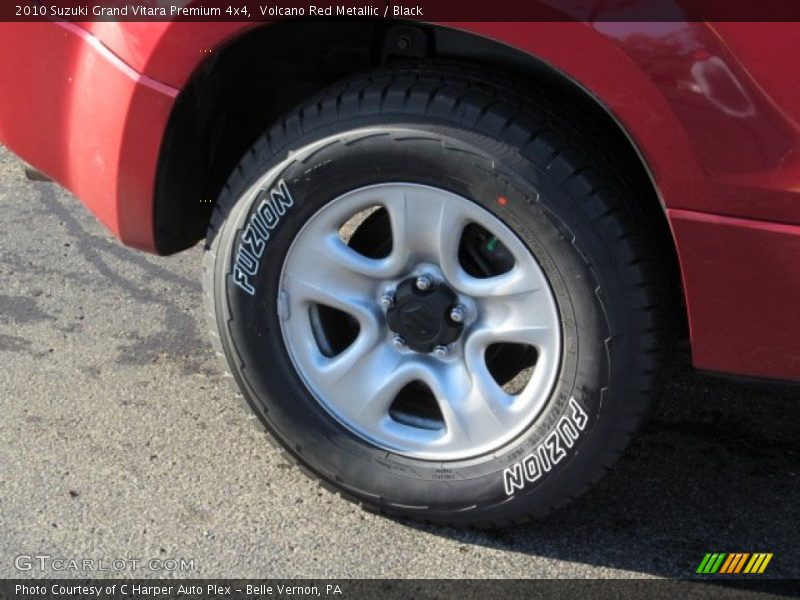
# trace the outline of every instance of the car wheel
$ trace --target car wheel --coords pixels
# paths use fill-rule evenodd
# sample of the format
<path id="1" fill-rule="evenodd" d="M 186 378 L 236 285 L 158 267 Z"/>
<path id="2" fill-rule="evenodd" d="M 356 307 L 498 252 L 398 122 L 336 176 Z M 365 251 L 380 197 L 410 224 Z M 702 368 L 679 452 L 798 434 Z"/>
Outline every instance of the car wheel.
<path id="1" fill-rule="evenodd" d="M 507 525 L 550 512 L 589 488 L 620 455 L 651 403 L 668 348 L 656 267 L 659 254 L 637 230 L 641 218 L 625 196 L 624 176 L 612 171 L 590 138 L 571 128 L 557 108 L 535 102 L 536 91 L 520 91 L 483 73 L 436 66 L 396 68 L 357 77 L 337 85 L 295 110 L 259 140 L 232 175 L 215 209 L 207 244 L 206 295 L 214 342 L 251 409 L 288 457 L 330 488 L 370 509 L 397 516 L 483 527 Z"/>

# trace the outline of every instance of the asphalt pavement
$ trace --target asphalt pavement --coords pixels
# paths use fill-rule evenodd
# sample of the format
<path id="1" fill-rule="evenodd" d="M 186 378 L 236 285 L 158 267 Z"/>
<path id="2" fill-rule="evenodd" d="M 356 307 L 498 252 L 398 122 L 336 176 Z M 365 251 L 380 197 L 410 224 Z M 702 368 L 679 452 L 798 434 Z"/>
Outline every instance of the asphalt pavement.
<path id="1" fill-rule="evenodd" d="M 17 159 L 0 147 L 0 567 L 0 577 L 104 576 L 169 577 L 573 577 L 586 578 L 691 577 L 706 552 L 774 552 L 768 571 L 772 576 L 800 577 L 800 477 L 800 393 L 797 388 L 777 388 L 735 383 L 692 372 L 686 351 L 678 354 L 675 371 L 648 426 L 617 466 L 593 491 L 548 519 L 519 528 L 489 533 L 410 524 L 372 515 L 325 491 L 282 460 L 230 390 L 210 349 L 202 312 L 201 247 L 163 259 L 122 247 L 70 194 L 53 184 L 27 182 Z M 98 572 L 54 571 L 53 559 L 106 561 L 138 559 L 138 568 Z M 36 564 L 33 555 L 52 557 Z"/>

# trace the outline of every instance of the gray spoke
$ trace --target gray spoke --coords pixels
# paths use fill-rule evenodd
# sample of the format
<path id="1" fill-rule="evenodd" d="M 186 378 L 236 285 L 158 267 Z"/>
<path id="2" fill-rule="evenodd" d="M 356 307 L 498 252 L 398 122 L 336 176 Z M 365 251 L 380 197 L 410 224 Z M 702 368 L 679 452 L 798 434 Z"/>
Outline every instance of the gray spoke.
<path id="1" fill-rule="evenodd" d="M 516 416 L 511 408 L 512 400 L 493 380 L 485 368 L 485 364 L 468 364 L 461 360 L 437 373 L 435 378 L 427 381 L 437 399 L 445 421 L 447 432 L 445 439 L 441 445 L 443 450 L 448 449 L 453 453 L 463 451 L 466 447 L 477 454 L 492 449 L 486 446 L 487 442 L 503 435 L 513 427 Z"/>
<path id="2" fill-rule="evenodd" d="M 410 381 L 409 376 L 402 368 L 402 356 L 384 342 L 369 347 L 366 343 L 363 347 L 354 347 L 324 365 L 319 374 L 318 382 L 334 404 L 340 408 L 344 416 L 376 426 L 386 417 L 390 406 L 399 391 Z"/>
<path id="3" fill-rule="evenodd" d="M 544 282 L 543 275 L 538 274 L 535 269 L 516 266 L 506 273 L 492 277 L 478 278 L 469 275 L 459 265 L 446 275 L 448 279 L 456 290 L 463 294 L 477 298 L 493 297 L 514 296 L 533 293 L 548 285 Z"/>
<path id="4" fill-rule="evenodd" d="M 461 232 L 469 220 L 469 216 L 462 199 L 442 191 L 422 186 L 403 186 L 403 189 L 393 190 L 387 201 L 386 206 L 390 216 L 393 240 L 393 260 L 399 263 L 420 262 L 434 263 L 439 265 L 445 275 L 458 269 L 458 246 Z"/>
<path id="5" fill-rule="evenodd" d="M 379 283 L 380 267 L 377 261 L 366 258 L 350 249 L 333 233 L 321 238 L 310 241 L 298 249 L 291 267 L 285 270 L 283 288 L 295 308 L 301 309 L 302 305 L 315 302 L 325 304 L 357 316 L 374 309 L 374 298 Z"/>
<path id="6" fill-rule="evenodd" d="M 518 294 L 489 296 L 478 301 L 481 317 L 470 334 L 470 343 L 479 344 L 484 347 L 494 343 L 514 343 L 531 345 L 538 348 L 556 345 L 560 333 L 560 325 L 555 311 L 551 310 L 549 290 L 539 289 L 533 292 Z"/>

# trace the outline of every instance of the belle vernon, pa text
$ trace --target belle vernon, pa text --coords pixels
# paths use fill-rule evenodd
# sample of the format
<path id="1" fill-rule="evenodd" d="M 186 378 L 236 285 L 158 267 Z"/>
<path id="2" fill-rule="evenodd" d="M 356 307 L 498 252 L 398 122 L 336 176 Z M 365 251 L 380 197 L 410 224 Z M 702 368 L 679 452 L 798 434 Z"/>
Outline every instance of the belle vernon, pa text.
<path id="1" fill-rule="evenodd" d="M 109 17 L 145 17 L 149 18 L 206 17 L 222 17 L 226 14 L 236 16 L 251 17 L 247 5 L 233 5 L 227 9 L 216 7 L 184 7 L 178 6 L 158 7 L 139 5 L 127 5 L 120 7 L 96 6 L 57 7 L 51 5 L 48 12 L 45 7 L 34 10 L 36 14 L 49 15 L 55 17 L 86 17 L 90 16 Z M 312 16 L 367 17 L 422 17 L 423 13 L 420 6 L 399 6 L 383 7 L 368 5 L 357 7 L 337 5 L 309 5 L 305 7 L 288 7 L 272 5 L 259 5 L 260 16 L 269 17 Z"/>
<path id="2" fill-rule="evenodd" d="M 343 592 L 340 586 L 335 584 L 317 585 L 300 585 L 270 584 L 248 585 L 235 588 L 218 584 L 198 585 L 150 585 L 124 583 L 108 585 L 63 584 L 34 585 L 15 584 L 15 594 L 68 596 L 99 597 L 104 594 L 111 595 L 118 593 L 126 596 L 130 595 L 143 597 L 167 595 L 190 596 L 188 595 L 227 596 L 235 593 L 244 593 L 248 596 L 342 596 Z"/>

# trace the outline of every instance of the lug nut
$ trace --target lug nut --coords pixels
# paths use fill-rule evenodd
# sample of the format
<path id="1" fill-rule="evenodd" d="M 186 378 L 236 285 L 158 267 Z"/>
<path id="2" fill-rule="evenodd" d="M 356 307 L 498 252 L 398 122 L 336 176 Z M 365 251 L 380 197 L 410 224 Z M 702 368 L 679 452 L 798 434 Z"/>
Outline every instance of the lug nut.
<path id="1" fill-rule="evenodd" d="M 450 319 L 454 322 L 458 323 L 462 323 L 466 318 L 467 312 L 466 308 L 462 305 L 457 305 L 451 309 L 450 314 Z"/>
<path id="2" fill-rule="evenodd" d="M 392 339 L 392 344 L 394 348 L 398 350 L 402 350 L 406 349 L 407 345 L 405 340 L 399 335 L 395 335 Z"/>
<path id="3" fill-rule="evenodd" d="M 395 301 L 395 297 L 393 293 L 387 292 L 382 296 L 380 300 L 380 304 L 384 310 L 388 310 L 393 306 Z"/>
<path id="4" fill-rule="evenodd" d="M 429 290 L 433 286 L 434 282 L 433 278 L 429 274 L 424 274 L 417 277 L 415 284 L 418 290 L 423 291 Z"/>
<path id="5" fill-rule="evenodd" d="M 450 351 L 448 347 L 443 345 L 439 345 L 434 348 L 433 352 L 436 357 L 440 359 L 444 359 L 448 356 Z"/>

